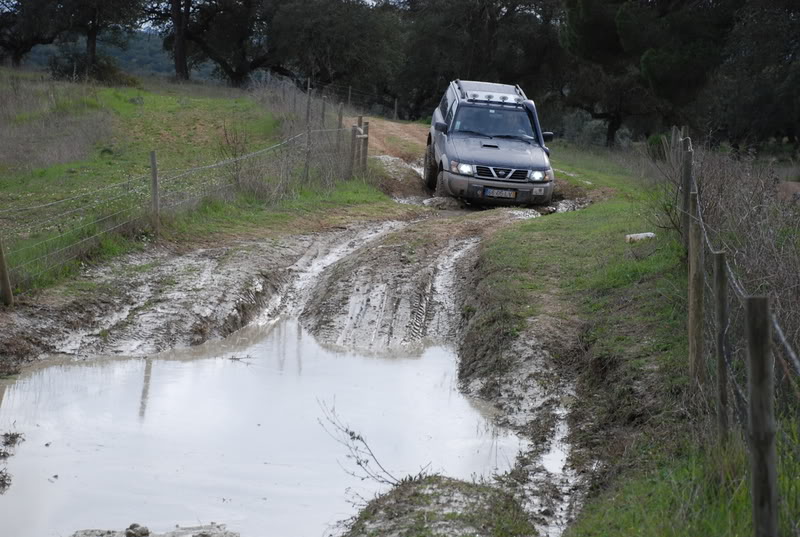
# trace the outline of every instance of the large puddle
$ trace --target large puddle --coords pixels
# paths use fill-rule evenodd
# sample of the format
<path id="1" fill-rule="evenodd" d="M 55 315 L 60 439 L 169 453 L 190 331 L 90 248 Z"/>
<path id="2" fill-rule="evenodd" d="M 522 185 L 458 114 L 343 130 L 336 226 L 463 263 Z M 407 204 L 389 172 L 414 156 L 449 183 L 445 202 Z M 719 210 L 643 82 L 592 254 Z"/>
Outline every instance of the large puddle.
<path id="1" fill-rule="evenodd" d="M 325 419 L 325 409 L 335 409 L 335 417 L 363 436 L 383 466 L 397 478 L 423 469 L 465 479 L 508 470 L 525 441 L 494 426 L 488 409 L 458 392 L 455 353 L 443 347 L 430 347 L 420 356 L 369 357 L 323 348 L 293 320 L 281 320 L 269 326 L 251 326 L 222 341 L 146 359 L 107 359 L 47 367 L 0 386 L 0 431 L 17 430 L 27 437 L 7 464 L 14 483 L 0 499 L 2 534 L 17 537 L 62 536 L 86 528 L 119 529 L 138 521 L 156 531 L 166 531 L 178 524 L 223 522 L 244 536 L 320 536 L 357 511 L 353 504 L 387 487 L 351 474 L 362 473 Z"/>

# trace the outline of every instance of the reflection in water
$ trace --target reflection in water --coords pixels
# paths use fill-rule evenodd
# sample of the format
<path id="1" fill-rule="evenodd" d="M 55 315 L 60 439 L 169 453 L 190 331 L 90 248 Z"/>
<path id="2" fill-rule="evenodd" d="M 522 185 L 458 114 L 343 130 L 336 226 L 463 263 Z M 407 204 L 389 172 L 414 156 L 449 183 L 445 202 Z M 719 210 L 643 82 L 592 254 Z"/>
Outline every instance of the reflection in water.
<path id="1" fill-rule="evenodd" d="M 321 347 L 293 321 L 281 321 L 269 327 L 243 329 L 226 340 L 141 360 L 107 360 L 50 367 L 22 375 L 16 382 L 0 383 L 0 393 L 6 392 L 0 408 L 0 431 L 14 426 L 28 438 L 8 464 L 15 483 L 0 501 L 3 534 L 18 537 L 50 537 L 90 527 L 122 528 L 137 520 L 160 532 L 177 524 L 224 522 L 244 536 L 320 536 L 329 525 L 354 514 L 344 491 L 369 498 L 380 490 L 379 484 L 356 479 L 342 469 L 354 470 L 343 449 L 317 422 L 324 415 L 319 405 L 332 406 L 343 423 L 365 436 L 382 464 L 394 475 L 417 473 L 423 466 L 462 479 L 509 469 L 523 441 L 493 425 L 481 408 L 458 392 L 454 353 L 442 348 L 429 348 L 419 357 L 376 358 L 337 352 Z"/>
<path id="2" fill-rule="evenodd" d="M 141 396 L 140 400 L 139 413 L 140 420 L 144 420 L 146 412 L 148 398 L 152 371 L 152 358 L 147 358 L 144 374 L 144 378 Z"/>

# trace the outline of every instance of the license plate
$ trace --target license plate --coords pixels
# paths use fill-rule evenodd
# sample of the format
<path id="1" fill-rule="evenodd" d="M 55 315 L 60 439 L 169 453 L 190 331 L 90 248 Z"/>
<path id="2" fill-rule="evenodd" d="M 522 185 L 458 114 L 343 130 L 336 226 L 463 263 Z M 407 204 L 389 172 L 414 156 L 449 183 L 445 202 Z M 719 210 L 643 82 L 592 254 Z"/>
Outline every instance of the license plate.
<path id="1" fill-rule="evenodd" d="M 484 196 L 489 197 L 503 198 L 507 198 L 512 199 L 516 197 L 516 191 L 510 190 L 504 190 L 488 188 L 484 188 Z"/>
<path id="2" fill-rule="evenodd" d="M 535 195 L 544 195 L 545 193 L 545 189 L 542 187 L 534 187 L 532 190 L 532 194 Z"/>

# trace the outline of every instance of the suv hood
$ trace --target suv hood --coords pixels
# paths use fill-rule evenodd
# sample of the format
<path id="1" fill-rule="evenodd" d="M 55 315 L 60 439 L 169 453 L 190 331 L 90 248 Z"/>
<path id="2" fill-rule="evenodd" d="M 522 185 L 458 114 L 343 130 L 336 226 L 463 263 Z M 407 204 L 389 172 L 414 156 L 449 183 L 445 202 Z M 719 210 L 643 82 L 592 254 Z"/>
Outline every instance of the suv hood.
<path id="1" fill-rule="evenodd" d="M 508 167 L 516 169 L 544 169 L 550 166 L 549 160 L 543 149 L 535 143 L 530 144 L 520 140 L 496 138 L 464 137 L 454 137 L 450 136 L 447 144 L 452 150 L 446 152 L 461 163 Z"/>

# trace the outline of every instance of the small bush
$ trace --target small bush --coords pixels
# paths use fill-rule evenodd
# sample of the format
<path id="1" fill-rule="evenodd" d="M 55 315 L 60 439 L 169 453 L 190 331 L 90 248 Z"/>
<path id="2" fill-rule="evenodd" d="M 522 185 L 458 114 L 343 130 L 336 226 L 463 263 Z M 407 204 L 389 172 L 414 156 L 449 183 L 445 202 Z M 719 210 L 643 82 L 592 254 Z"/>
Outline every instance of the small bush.
<path id="1" fill-rule="evenodd" d="M 50 75 L 57 80 L 63 80 L 76 81 L 88 78 L 101 83 L 113 86 L 141 87 L 140 81 L 135 77 L 121 71 L 112 58 L 101 54 L 96 56 L 94 65 L 88 66 L 88 57 L 86 53 L 70 50 L 51 57 L 49 64 Z"/>
<path id="2" fill-rule="evenodd" d="M 666 136 L 662 134 L 654 134 L 647 138 L 647 151 L 649 156 L 653 159 L 658 161 L 662 161 L 666 159 L 665 148 Z"/>

